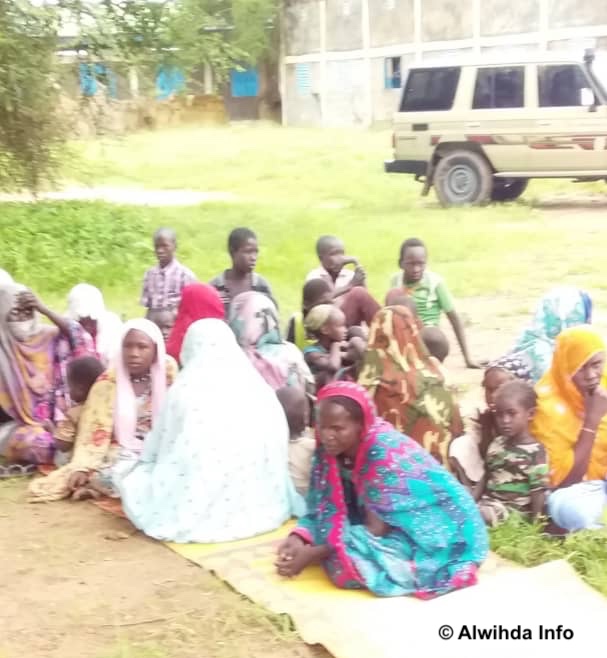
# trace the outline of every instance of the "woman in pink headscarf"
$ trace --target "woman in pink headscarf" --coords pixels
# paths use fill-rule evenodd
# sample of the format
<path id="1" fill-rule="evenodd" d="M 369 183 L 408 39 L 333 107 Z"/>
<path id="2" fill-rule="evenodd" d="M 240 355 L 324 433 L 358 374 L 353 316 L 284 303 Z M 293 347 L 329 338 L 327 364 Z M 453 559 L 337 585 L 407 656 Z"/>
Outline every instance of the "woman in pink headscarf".
<path id="1" fill-rule="evenodd" d="M 266 294 L 250 291 L 238 295 L 233 301 L 230 308 L 229 323 L 239 344 L 258 371 L 275 391 L 286 386 L 298 386 L 305 390 L 314 390 L 314 381 L 309 369 L 305 362 L 302 354 L 296 346 L 283 340 L 281 336 L 277 308 L 273 301 Z"/>
<path id="2" fill-rule="evenodd" d="M 124 325 L 121 343 L 121 353 L 113 366 L 97 380 L 90 392 L 79 421 L 73 457 L 70 463 L 53 472 L 47 477 L 32 481 L 29 492 L 31 502 L 46 502 L 72 496 L 77 499 L 102 495 L 117 497 L 116 483 L 132 468 L 142 450 L 145 437 L 150 431 L 164 400 L 165 394 L 177 372 L 176 362 L 165 353 L 164 340 L 158 327 L 147 319 L 131 320 Z"/>

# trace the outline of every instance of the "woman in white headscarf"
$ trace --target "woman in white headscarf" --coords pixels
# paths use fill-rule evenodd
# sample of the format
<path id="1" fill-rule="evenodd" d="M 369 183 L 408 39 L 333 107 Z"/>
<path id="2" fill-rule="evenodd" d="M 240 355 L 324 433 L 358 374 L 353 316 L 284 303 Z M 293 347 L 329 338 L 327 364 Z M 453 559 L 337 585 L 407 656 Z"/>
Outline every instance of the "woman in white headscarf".
<path id="1" fill-rule="evenodd" d="M 168 394 L 164 408 L 145 444 L 139 462 L 119 483 L 123 508 L 131 522 L 152 538 L 177 542 L 222 542 L 246 538 L 276 529 L 293 514 L 302 513 L 304 504 L 295 491 L 288 472 L 288 452 L 289 432 L 284 412 L 275 394 L 241 349 L 228 325 L 217 319 L 203 319 L 192 324 L 185 337 L 180 360 L 183 367 Z"/>
<path id="2" fill-rule="evenodd" d="M 166 391 L 172 382 L 177 370 L 176 362 L 165 354 L 164 340 L 157 326 L 148 320 L 140 319 L 125 323 L 119 345 L 123 346 L 115 364 L 92 387 L 79 420 L 72 461 L 44 478 L 37 479 L 30 484 L 30 502 L 46 502 L 73 496 L 77 498 L 94 497 L 100 494 L 116 497 L 116 482 L 136 461 L 142 449 L 145 437 L 152 428 L 165 397 Z"/>
<path id="3" fill-rule="evenodd" d="M 91 337 L 94 343 L 96 352 L 101 361 L 106 365 L 113 359 L 119 348 L 122 329 L 122 322 L 116 314 L 106 310 L 103 296 L 100 290 L 91 285 L 84 283 L 80 283 L 73 288 L 68 295 L 68 305 L 67 316 L 72 320 L 79 322 Z"/>

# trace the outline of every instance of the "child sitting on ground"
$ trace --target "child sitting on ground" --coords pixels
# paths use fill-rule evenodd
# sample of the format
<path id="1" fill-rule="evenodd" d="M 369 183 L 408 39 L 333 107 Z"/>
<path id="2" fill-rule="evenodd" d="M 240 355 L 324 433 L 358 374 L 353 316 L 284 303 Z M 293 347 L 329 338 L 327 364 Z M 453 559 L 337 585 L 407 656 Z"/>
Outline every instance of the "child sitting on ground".
<path id="1" fill-rule="evenodd" d="M 344 313 L 337 306 L 324 304 L 313 308 L 307 315 L 304 322 L 307 331 L 315 338 L 316 342 L 304 349 L 304 357 L 316 381 L 317 390 L 334 380 L 336 374 L 342 366 L 342 359 L 347 346 L 346 340 L 347 332 Z"/>
<path id="2" fill-rule="evenodd" d="M 400 249 L 399 265 L 402 271 L 394 274 L 389 285 L 391 289 L 399 287 L 406 294 L 412 297 L 416 305 L 418 315 L 424 326 L 438 326 L 442 312 L 446 314 L 452 326 L 468 368 L 479 368 L 477 364 L 473 362 L 469 354 L 463 325 L 455 309 L 453 300 L 441 276 L 426 269 L 427 259 L 427 251 L 423 242 L 416 238 L 411 238 L 404 241 Z"/>
<path id="3" fill-rule="evenodd" d="M 105 370 L 102 362 L 93 357 L 87 356 L 73 359 L 67 366 L 67 381 L 69 392 L 73 405 L 66 413 L 64 418 L 58 422 L 54 433 L 55 447 L 55 465 L 59 467 L 68 463 L 71 459 L 79 422 L 82 411 L 92 386 Z"/>
<path id="4" fill-rule="evenodd" d="M 228 250 L 232 263 L 232 267 L 215 277 L 210 283 L 219 293 L 225 307 L 226 317 L 229 317 L 229 308 L 233 299 L 238 295 L 245 292 L 254 291 L 264 294 L 271 298 L 275 303 L 269 283 L 260 275 L 254 271 L 256 266 L 259 253 L 259 248 L 256 234 L 248 228 L 235 228 L 228 237 Z"/>
<path id="5" fill-rule="evenodd" d="M 333 302 L 343 310 L 346 317 L 346 323 L 348 327 L 365 324 L 369 325 L 380 307 L 366 289 L 366 274 L 356 258 L 345 255 L 344 243 L 338 237 L 326 235 L 319 238 L 316 244 L 316 250 L 321 266 L 309 272 L 306 278 L 306 282 L 316 279 L 323 279 L 330 285 L 333 292 Z M 355 265 L 355 270 L 347 270 L 347 265 Z"/>
<path id="6" fill-rule="evenodd" d="M 144 277 L 140 304 L 147 309 L 146 318 L 158 325 L 166 339 L 174 323 L 183 288 L 187 285 L 197 280 L 192 271 L 180 263 L 175 256 L 177 245 L 177 239 L 175 231 L 169 228 L 160 228 L 154 233 L 153 242 L 158 264 L 147 271 Z"/>
<path id="7" fill-rule="evenodd" d="M 302 351 L 309 345 L 313 344 L 315 340 L 307 334 L 304 324 L 304 319 L 308 312 L 316 306 L 323 304 L 331 304 L 333 299 L 333 293 L 331 285 L 324 279 L 317 278 L 309 281 L 303 286 L 302 301 L 302 309 L 291 316 L 288 323 L 286 340 L 294 344 Z"/>
<path id="8" fill-rule="evenodd" d="M 493 362 L 486 368 L 482 382 L 486 407 L 482 410 L 478 410 L 475 416 L 466 420 L 466 433 L 454 439 L 450 445 L 449 452 L 449 461 L 451 469 L 465 486 L 471 487 L 480 481 L 484 473 L 484 462 L 488 447 L 498 435 L 497 425 L 495 418 L 495 394 L 502 385 L 516 378 L 525 381 L 529 381 L 530 371 L 519 358 L 508 355 Z"/>
<path id="9" fill-rule="evenodd" d="M 424 343 L 430 354 L 439 364 L 443 364 L 449 353 L 449 344 L 447 338 L 440 328 L 436 327 L 424 327 L 421 332 L 421 336 Z"/>
<path id="10" fill-rule="evenodd" d="M 313 435 L 309 427 L 310 413 L 310 406 L 309 401 L 305 393 L 299 386 L 283 387 L 277 391 L 277 396 L 283 407 L 288 423 L 290 436 L 289 449 L 289 473 L 297 492 L 305 497 L 307 493 L 309 484 L 312 458 L 316 445 Z"/>
<path id="11" fill-rule="evenodd" d="M 537 402 L 537 395 L 530 384 L 520 381 L 511 381 L 502 385 L 498 390 L 495 397 L 495 417 L 498 431 L 498 435 L 488 448 L 485 460 L 485 475 L 473 490 L 474 497 L 478 502 L 480 512 L 487 524 L 493 526 L 505 520 L 513 510 L 529 516 L 533 519 L 543 514 L 547 490 L 549 486 L 549 471 L 544 447 L 529 434 L 529 425 L 533 417 Z"/>

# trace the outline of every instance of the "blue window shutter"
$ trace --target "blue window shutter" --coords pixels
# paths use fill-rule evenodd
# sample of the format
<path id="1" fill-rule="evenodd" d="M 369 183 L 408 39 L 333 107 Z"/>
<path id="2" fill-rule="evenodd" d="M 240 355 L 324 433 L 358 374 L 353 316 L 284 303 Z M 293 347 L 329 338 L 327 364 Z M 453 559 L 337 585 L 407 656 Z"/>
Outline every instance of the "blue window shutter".
<path id="1" fill-rule="evenodd" d="M 234 98 L 257 97 L 259 93 L 259 75 L 256 68 L 253 68 L 240 71 L 234 70 L 230 71 L 230 84 L 231 96 Z"/>

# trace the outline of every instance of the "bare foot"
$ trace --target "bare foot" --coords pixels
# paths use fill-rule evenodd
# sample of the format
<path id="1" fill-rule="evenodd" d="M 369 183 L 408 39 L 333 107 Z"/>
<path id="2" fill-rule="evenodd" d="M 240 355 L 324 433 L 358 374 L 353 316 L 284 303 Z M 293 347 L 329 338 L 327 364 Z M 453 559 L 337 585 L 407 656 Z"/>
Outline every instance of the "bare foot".
<path id="1" fill-rule="evenodd" d="M 95 490 L 89 487 L 80 487 L 74 491 L 71 498 L 76 501 L 81 501 L 89 499 L 93 499 L 96 500 L 100 498 L 101 494 Z"/>

